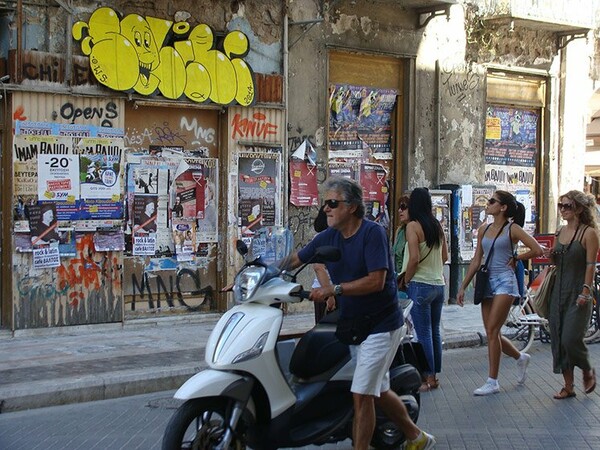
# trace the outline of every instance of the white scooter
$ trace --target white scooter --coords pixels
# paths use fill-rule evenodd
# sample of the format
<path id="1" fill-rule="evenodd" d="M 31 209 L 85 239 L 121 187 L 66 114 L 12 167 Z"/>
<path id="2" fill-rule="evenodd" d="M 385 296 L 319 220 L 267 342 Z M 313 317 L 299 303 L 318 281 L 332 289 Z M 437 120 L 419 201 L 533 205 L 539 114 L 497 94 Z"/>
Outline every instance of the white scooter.
<path id="1" fill-rule="evenodd" d="M 335 338 L 335 313 L 329 314 L 295 344 L 295 340 L 277 341 L 284 316 L 279 304 L 300 302 L 309 295 L 295 279 L 306 264 L 293 274 L 280 270 L 277 264 L 267 264 L 264 257 L 250 257 L 235 278 L 233 289 L 237 305 L 223 315 L 210 335 L 206 347 L 205 361 L 210 368 L 192 376 L 175 394 L 175 398 L 185 401 L 170 419 L 163 437 L 162 449 L 272 449 L 332 443 L 351 438 L 353 411 L 353 402 L 350 387 L 354 369 L 347 347 Z M 420 375 L 413 366 L 395 362 L 390 371 L 391 388 L 400 396 L 414 422 L 418 420 L 420 399 L 418 389 L 421 383 Z M 260 236 L 253 239 L 253 247 L 262 247 L 260 253 L 275 256 L 288 255 L 293 249 L 289 230 L 267 229 Z M 397 449 L 405 440 L 404 435 L 378 410 L 376 428 L 372 442 L 374 448 Z M 335 247 L 321 247 L 312 263 L 338 260 L 341 254 Z M 245 245 L 239 241 L 237 249 L 244 253 Z"/>

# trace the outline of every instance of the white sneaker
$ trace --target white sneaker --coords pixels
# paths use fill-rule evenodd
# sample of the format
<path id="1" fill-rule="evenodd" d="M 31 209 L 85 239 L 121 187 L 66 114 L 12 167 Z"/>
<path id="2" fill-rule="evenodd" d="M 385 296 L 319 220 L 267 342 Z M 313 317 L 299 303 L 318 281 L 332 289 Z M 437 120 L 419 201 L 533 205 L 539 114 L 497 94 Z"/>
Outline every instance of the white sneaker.
<path id="1" fill-rule="evenodd" d="M 496 381 L 496 383 L 491 382 L 487 382 L 482 386 L 474 390 L 474 395 L 477 396 L 482 396 L 494 394 L 499 392 L 499 385 Z"/>
<path id="2" fill-rule="evenodd" d="M 522 353 L 521 356 L 517 362 L 517 380 L 518 384 L 522 384 L 526 381 L 527 377 L 527 369 L 531 358 L 530 354 Z"/>
<path id="3" fill-rule="evenodd" d="M 435 446 L 436 442 L 435 437 L 423 431 L 419 437 L 413 441 L 407 441 L 406 443 L 405 450 L 427 450 L 431 449 Z"/>

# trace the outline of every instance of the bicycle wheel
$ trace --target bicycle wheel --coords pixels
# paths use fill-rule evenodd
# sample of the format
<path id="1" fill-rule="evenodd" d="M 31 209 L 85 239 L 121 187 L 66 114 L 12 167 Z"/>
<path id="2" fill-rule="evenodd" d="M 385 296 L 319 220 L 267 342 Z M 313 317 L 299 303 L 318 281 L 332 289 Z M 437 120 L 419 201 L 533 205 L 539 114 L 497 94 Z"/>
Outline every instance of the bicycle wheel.
<path id="1" fill-rule="evenodd" d="M 515 347 L 521 352 L 525 352 L 530 348 L 535 336 L 535 322 L 528 316 L 533 314 L 533 311 L 531 307 L 528 303 L 518 303 L 520 304 L 512 305 L 504 325 L 501 330 L 501 334 L 512 342 Z"/>

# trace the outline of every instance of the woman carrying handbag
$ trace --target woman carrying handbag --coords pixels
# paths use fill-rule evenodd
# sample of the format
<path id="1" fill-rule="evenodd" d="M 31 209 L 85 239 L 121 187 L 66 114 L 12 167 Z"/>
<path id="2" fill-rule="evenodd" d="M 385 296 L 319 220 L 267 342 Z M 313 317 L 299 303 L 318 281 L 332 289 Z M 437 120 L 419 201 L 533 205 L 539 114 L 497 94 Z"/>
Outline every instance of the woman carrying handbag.
<path id="1" fill-rule="evenodd" d="M 511 342 L 501 335 L 501 328 L 505 321 L 515 298 L 520 296 L 514 267 L 517 261 L 543 255 L 543 251 L 539 244 L 518 225 L 514 223 L 510 224 L 508 219 L 518 214 L 519 205 L 513 195 L 505 191 L 497 190 L 488 201 L 486 213 L 494 218 L 492 225 L 483 224 L 478 230 L 476 251 L 457 295 L 457 303 L 462 306 L 464 302 L 465 290 L 479 269 L 483 261 L 486 261 L 489 277 L 489 285 L 481 303 L 482 317 L 488 341 L 489 374 L 486 383 L 474 391 L 474 395 L 486 395 L 499 393 L 498 377 L 501 353 L 503 352 L 517 361 L 518 383 L 523 383 L 526 378 L 526 371 L 530 356 L 517 350 Z M 513 250 L 519 241 L 530 249 L 526 252 L 515 256 Z"/>
<path id="2" fill-rule="evenodd" d="M 583 340 L 592 312 L 593 293 L 591 288 L 595 276 L 596 258 L 599 246 L 598 234 L 594 216 L 595 200 L 581 191 L 573 190 L 561 196 L 557 205 L 562 218 L 567 223 L 557 233 L 554 248 L 545 253 L 556 266 L 556 273 L 549 304 L 549 318 L 554 373 L 562 373 L 565 385 L 553 397 L 558 400 L 575 397 L 574 384 L 574 368 L 579 367 L 583 373 L 583 390 L 589 394 L 596 388 L 596 376 L 591 364 L 587 347 Z"/>

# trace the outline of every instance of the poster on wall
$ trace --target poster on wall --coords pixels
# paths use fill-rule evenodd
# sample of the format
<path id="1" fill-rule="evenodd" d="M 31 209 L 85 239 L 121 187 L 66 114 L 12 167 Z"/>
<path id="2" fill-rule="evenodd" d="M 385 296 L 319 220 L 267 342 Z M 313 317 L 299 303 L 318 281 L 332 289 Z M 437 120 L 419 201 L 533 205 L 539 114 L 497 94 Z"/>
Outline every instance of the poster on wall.
<path id="1" fill-rule="evenodd" d="M 58 243 L 60 239 L 57 228 L 58 226 L 56 215 L 56 205 L 53 203 L 48 203 L 41 205 L 30 205 L 26 207 L 27 214 L 29 218 L 29 225 L 31 232 L 31 242 L 34 249 L 39 246 L 52 243 Z"/>
<path id="2" fill-rule="evenodd" d="M 308 139 L 305 139 L 293 152 L 289 164 L 290 194 L 290 202 L 296 206 L 318 206 L 317 168 L 316 161 L 316 152 Z"/>
<path id="3" fill-rule="evenodd" d="M 199 242 L 216 242 L 218 238 L 218 214 L 218 167 L 216 158 L 186 158 L 184 167 L 179 168 L 174 182 L 175 196 L 171 201 L 171 212 L 172 220 L 185 219 L 195 221 L 195 239 Z"/>
<path id="4" fill-rule="evenodd" d="M 122 219 L 124 214 L 123 205 L 121 194 L 123 173 L 122 168 L 122 161 L 124 150 L 124 140 L 120 138 L 106 138 L 93 137 L 89 138 L 82 138 L 76 141 L 75 153 L 79 155 L 79 172 L 78 176 L 81 190 L 81 219 Z"/>
<path id="5" fill-rule="evenodd" d="M 389 218 L 386 206 L 388 195 L 387 173 L 383 166 L 375 164 L 361 164 L 360 169 L 360 178 L 359 182 L 363 189 L 363 199 L 366 207 L 365 216 L 368 219 L 379 223 L 385 227 L 389 227 Z"/>
<path id="6" fill-rule="evenodd" d="M 280 173 L 281 159 L 279 153 L 259 152 L 240 153 L 238 160 L 238 196 L 239 200 L 238 209 L 238 224 L 242 237 L 252 237 L 260 227 L 276 225 L 276 208 L 280 210 L 281 206 L 275 204 L 279 197 Z"/>
<path id="7" fill-rule="evenodd" d="M 170 227 L 169 204 L 171 177 L 177 170 L 179 163 L 179 159 L 173 159 L 135 154 L 137 155 L 128 155 L 126 199 L 126 252 L 132 252 L 134 244 L 133 234 L 139 227 L 139 214 L 140 208 L 145 208 L 142 198 L 149 197 L 154 199 L 155 213 L 156 218 L 154 224 L 156 231 L 152 241 L 158 256 L 169 256 L 173 254 L 174 250 L 172 235 Z M 146 250 L 150 244 L 147 239 L 143 246 Z"/>
<path id="8" fill-rule="evenodd" d="M 540 114 L 539 110 L 533 109 L 516 108 L 505 106 L 488 105 L 486 121 L 486 136 L 484 153 L 485 159 L 485 177 L 486 183 L 495 185 L 497 189 L 506 190 L 516 196 L 526 206 L 526 220 L 524 228 L 531 234 L 535 233 L 535 227 L 537 219 L 535 195 L 537 154 L 539 150 L 538 135 Z"/>
<path id="9" fill-rule="evenodd" d="M 391 89 L 381 89 L 372 87 L 345 85 L 339 84 L 330 86 L 329 99 L 329 158 L 357 158 L 368 159 L 370 155 L 376 159 L 391 160 L 393 156 L 392 149 L 392 119 L 397 97 L 397 90 Z"/>
<path id="10" fill-rule="evenodd" d="M 79 198 L 80 193 L 78 180 L 79 168 L 79 158 L 72 154 L 38 154 L 38 199 L 61 202 L 75 203 Z"/>
<path id="11" fill-rule="evenodd" d="M 173 221 L 173 239 L 175 246 L 175 250 L 177 261 L 192 261 L 194 258 L 196 246 L 196 241 L 195 222 L 183 221 Z"/>
<path id="12" fill-rule="evenodd" d="M 485 210 L 489 199 L 493 194 L 496 189 L 494 186 L 468 186 L 468 189 L 462 188 L 461 193 L 460 221 L 459 228 L 459 254 L 461 262 L 470 262 L 474 255 L 477 242 L 477 233 L 480 226 L 488 222 L 488 217 Z"/>

